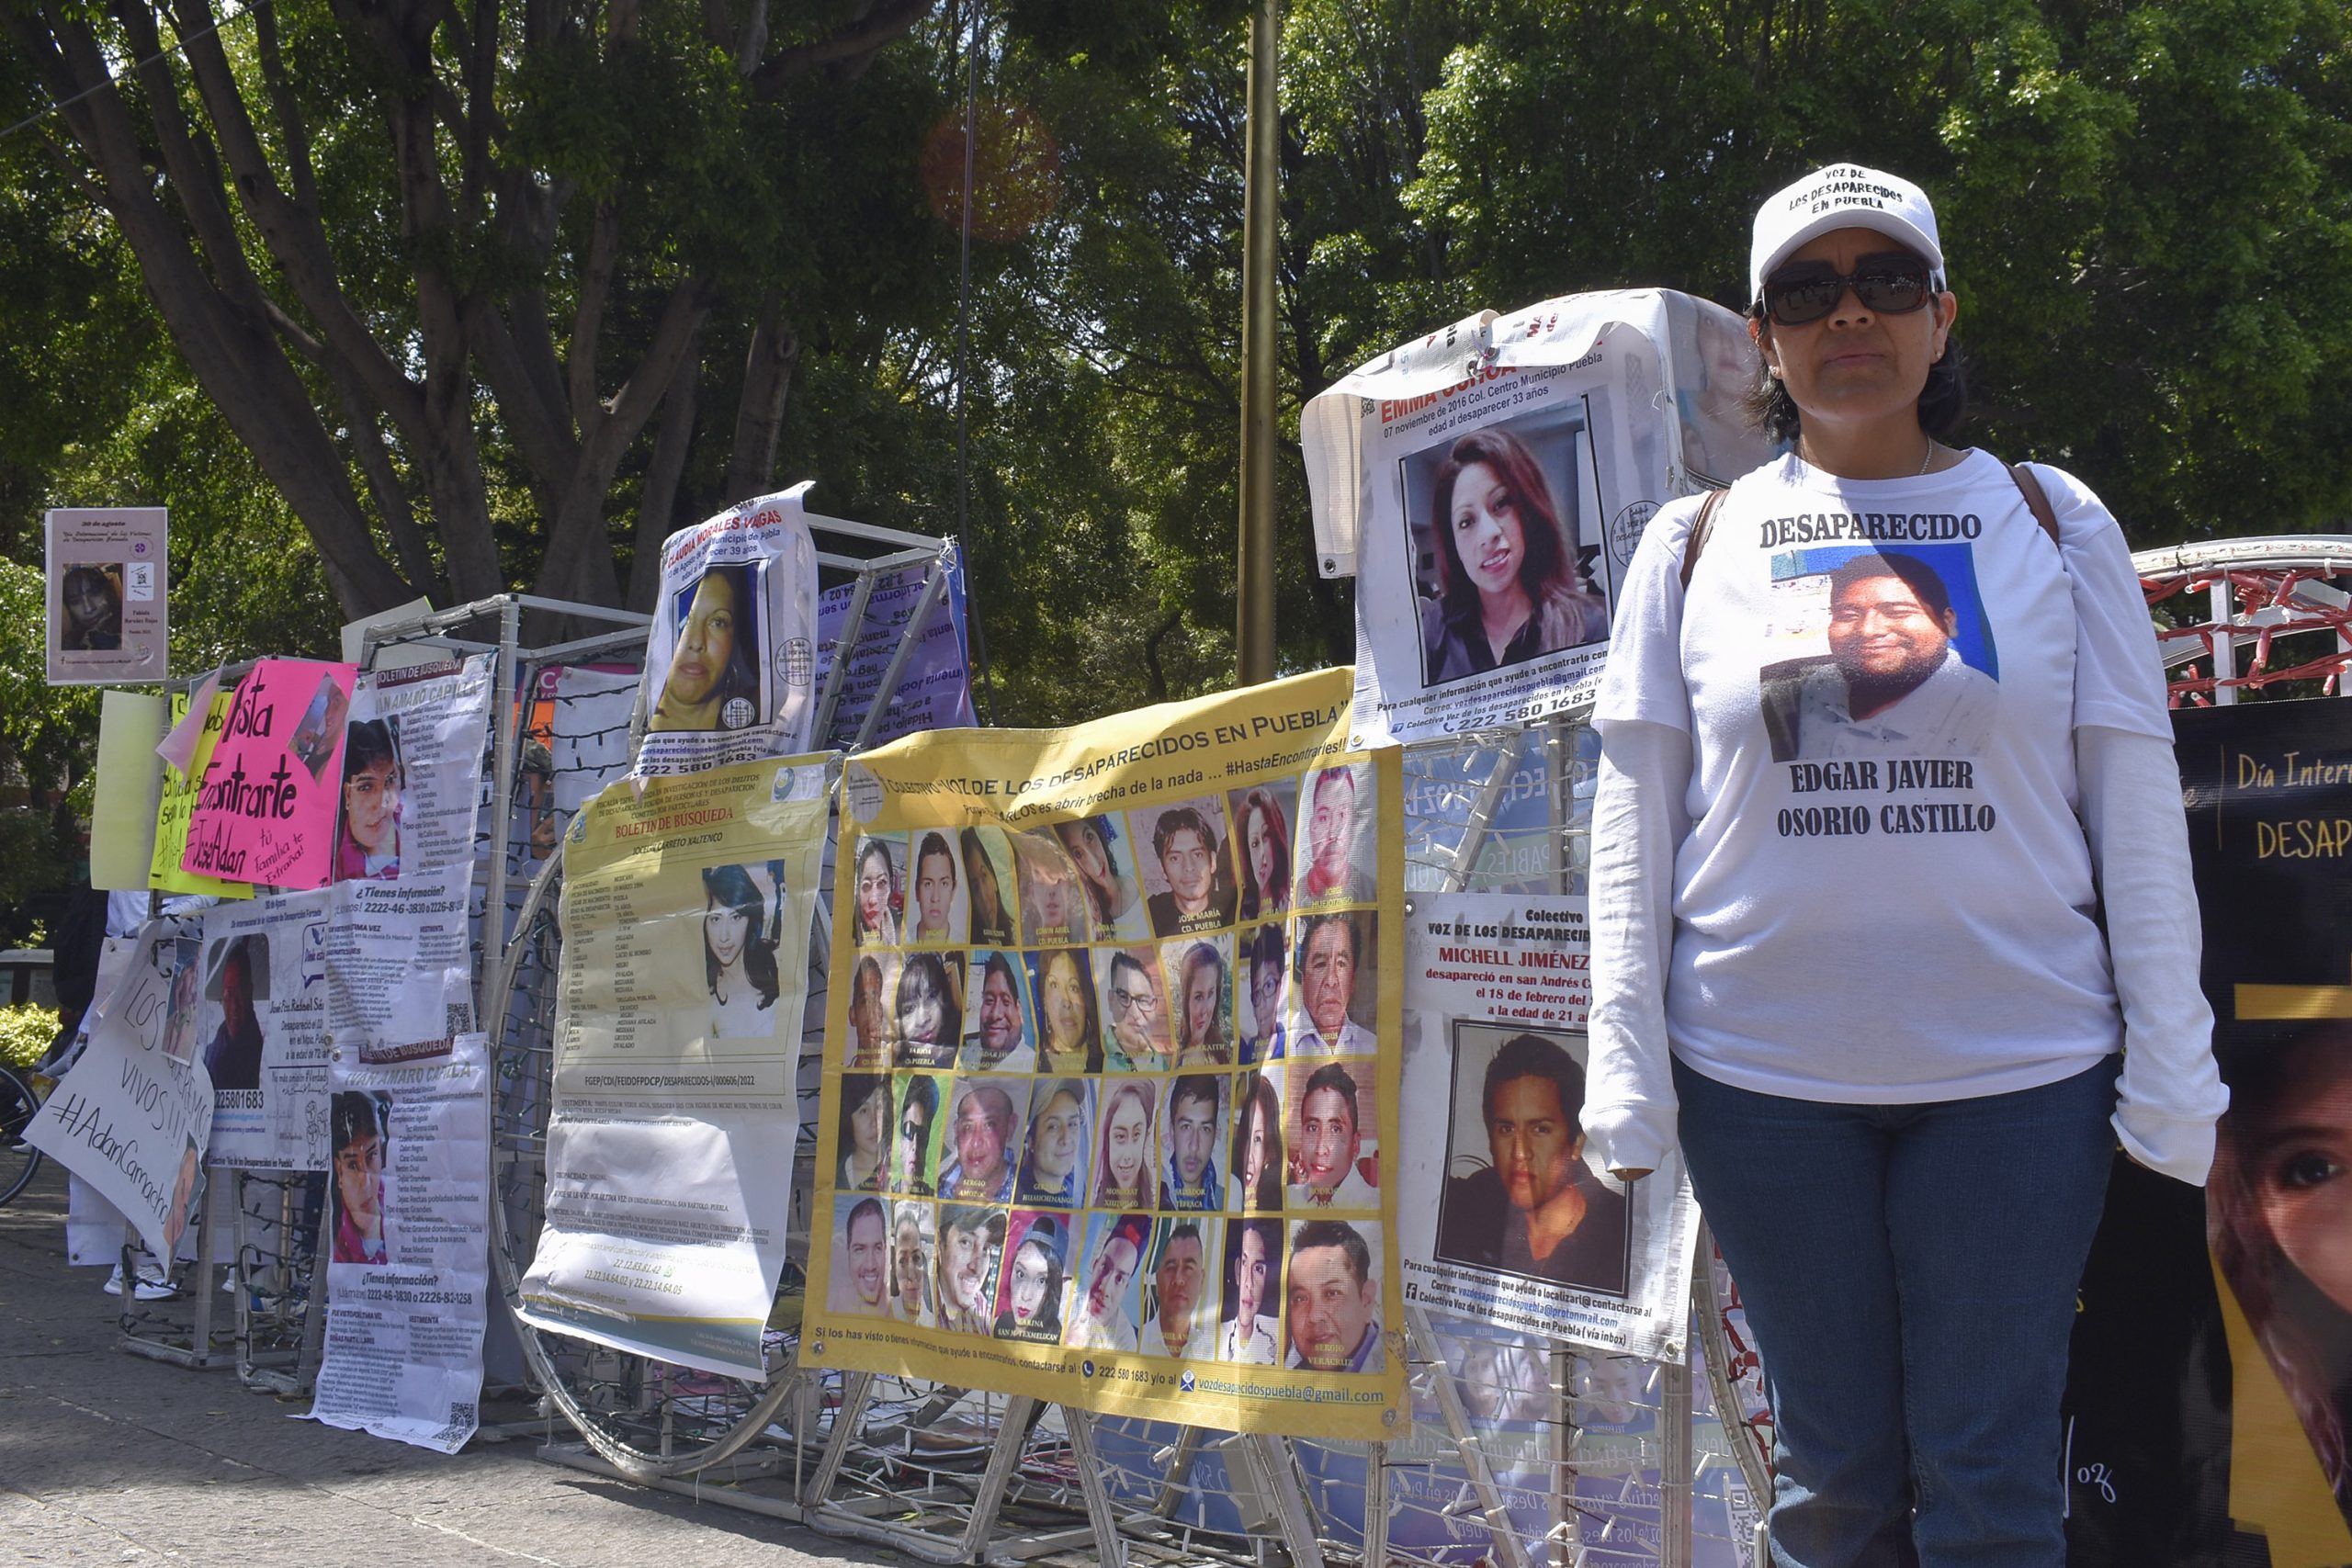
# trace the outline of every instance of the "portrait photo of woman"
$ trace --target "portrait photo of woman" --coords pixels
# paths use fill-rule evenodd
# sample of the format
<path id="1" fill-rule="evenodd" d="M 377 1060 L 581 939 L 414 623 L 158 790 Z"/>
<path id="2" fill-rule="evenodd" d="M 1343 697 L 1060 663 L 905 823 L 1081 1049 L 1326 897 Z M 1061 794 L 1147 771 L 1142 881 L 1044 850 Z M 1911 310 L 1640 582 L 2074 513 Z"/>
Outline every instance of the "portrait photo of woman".
<path id="1" fill-rule="evenodd" d="M 959 896 L 957 858 L 945 834 L 935 830 L 922 833 L 915 851 L 913 888 L 916 917 L 907 941 L 917 943 L 961 942 L 964 939 L 965 914 Z"/>
<path id="2" fill-rule="evenodd" d="M 895 1005 L 897 1026 L 897 1065 L 903 1067 L 933 1067 L 952 1066 L 960 1046 L 963 1011 L 944 961 L 935 953 L 917 953 L 908 955 L 899 975 Z"/>
<path id="3" fill-rule="evenodd" d="M 850 1056 L 848 1066 L 872 1068 L 891 1065 L 890 1010 L 886 1003 L 887 985 L 882 961 L 873 953 L 861 954 L 854 967 L 848 1016 Z"/>
<path id="4" fill-rule="evenodd" d="M 1011 1223 L 1020 1235 L 1001 1275 L 1001 1305 L 993 1325 L 995 1337 L 1057 1344 L 1062 1333 L 1062 1300 L 1067 1271 L 1063 1222 L 1050 1214 L 1026 1215 L 1015 1213 Z"/>
<path id="5" fill-rule="evenodd" d="M 854 930 L 858 944 L 895 945 L 899 941 L 899 917 L 904 903 L 897 852 L 903 848 L 883 838 L 866 837 L 859 842 L 853 882 L 855 916 Z"/>
<path id="6" fill-rule="evenodd" d="M 1101 1073 L 1104 1061 L 1098 1006 L 1087 953 L 1077 949 L 1056 949 L 1027 955 L 1039 1021 L 1039 1067 L 1044 1071 L 1056 1074 Z"/>
<path id="7" fill-rule="evenodd" d="M 1291 841 L 1283 803 L 1265 787 L 1254 787 L 1231 798 L 1239 872 L 1238 919 L 1248 920 L 1283 913 L 1290 908 L 1292 885 Z M 1282 790 L 1283 796 L 1292 795 L 1295 785 Z"/>
<path id="8" fill-rule="evenodd" d="M 1281 1087 L 1267 1072 L 1248 1076 L 1235 1119 L 1230 1163 L 1231 1185 L 1237 1207 L 1245 1212 L 1278 1212 L 1283 1206 L 1285 1163 Z"/>
<path id="9" fill-rule="evenodd" d="M 330 1121 L 334 1202 L 333 1263 L 380 1263 L 388 1261 L 384 1179 L 390 1100 L 384 1092 L 341 1091 L 331 1096 Z"/>
<path id="10" fill-rule="evenodd" d="M 395 735 L 390 719 L 352 721 L 347 727 L 340 829 L 336 840 L 334 880 L 390 879 L 401 874 L 401 774 Z"/>
<path id="11" fill-rule="evenodd" d="M 1078 873 L 1056 834 L 1042 832 L 1021 832 L 1011 835 L 1016 864 L 1024 945 L 1035 946 L 1051 943 L 1081 943 L 1091 940 L 1091 926 L 1086 896 L 1080 886 Z"/>
<path id="12" fill-rule="evenodd" d="M 781 919 L 746 865 L 706 867 L 701 874 L 706 894 L 706 910 L 701 929 L 704 966 L 709 999 L 709 1028 L 712 1038 L 744 1040 L 773 1034 L 777 1021 L 772 1010 L 781 990 L 776 954 Z M 774 907 L 780 908 L 782 862 L 772 862 L 765 868 L 775 895 Z"/>
<path id="13" fill-rule="evenodd" d="M 60 649 L 79 651 L 117 651 L 121 646 L 122 593 L 119 585 L 119 568 L 109 564 L 71 564 L 66 567 L 59 591 L 63 613 L 59 633 Z"/>
<path id="14" fill-rule="evenodd" d="M 1230 965 L 1220 947 L 1229 937 L 1170 944 L 1170 988 L 1174 1010 L 1174 1064 L 1178 1068 L 1230 1065 L 1234 1057 L 1230 1022 Z"/>
<path id="15" fill-rule="evenodd" d="M 1503 428 L 1488 428 L 1457 438 L 1432 477 L 1426 521 L 1437 570 L 1436 597 L 1421 601 L 1425 681 L 1432 686 L 1608 637 L 1607 606 L 1582 582 L 1565 523 L 1542 465 L 1521 439 Z"/>
<path id="16" fill-rule="evenodd" d="M 2347 1430 L 2352 1428 L 2352 1024 L 2332 1021 L 2308 1030 L 2282 1047 L 2241 1049 L 2231 1079 L 2232 1105 L 2219 1123 L 2216 1156 L 2208 1190 L 2208 1231 L 2212 1252 L 2291 1404 L 2346 1521 L 2352 1523 L 2352 1453 L 2347 1453 Z"/>
<path id="17" fill-rule="evenodd" d="M 676 630 L 668 675 L 647 728 L 659 731 L 744 729 L 761 718 L 756 597 L 757 569 L 745 564 L 711 565 L 691 591 L 678 595 L 673 604 Z"/>
<path id="18" fill-rule="evenodd" d="M 1156 1207 L 1157 1186 L 1154 1147 L 1155 1103 L 1149 1083 L 1130 1078 L 1105 1089 L 1102 1099 L 1091 1196 L 1092 1207 L 1146 1211 Z"/>
<path id="19" fill-rule="evenodd" d="M 1115 841 L 1118 836 L 1114 818 L 1093 817 L 1056 825 L 1056 833 L 1077 872 L 1096 938 L 1139 938 L 1147 935 L 1143 897 L 1135 876 L 1122 865 Z"/>
<path id="20" fill-rule="evenodd" d="M 841 1080 L 841 1114 L 837 1135 L 839 1156 L 836 1189 L 842 1191 L 873 1191 L 881 1190 L 888 1159 L 888 1143 L 893 1124 L 890 1081 L 886 1074 L 848 1073 Z"/>
<path id="21" fill-rule="evenodd" d="M 1025 1148 L 1017 1174 L 1015 1201 L 1023 1203 L 1040 1203 L 1061 1207 L 1077 1207 L 1080 1201 L 1081 1166 L 1088 1147 L 1087 1109 L 1091 1094 L 1087 1081 L 1075 1077 L 1040 1079 L 1034 1089 Z"/>
<path id="22" fill-rule="evenodd" d="M 968 939 L 977 943 L 1012 943 L 1014 940 L 1014 922 L 1004 891 L 1011 873 L 1011 855 L 1001 829 L 961 829 L 959 839 L 968 905 Z"/>

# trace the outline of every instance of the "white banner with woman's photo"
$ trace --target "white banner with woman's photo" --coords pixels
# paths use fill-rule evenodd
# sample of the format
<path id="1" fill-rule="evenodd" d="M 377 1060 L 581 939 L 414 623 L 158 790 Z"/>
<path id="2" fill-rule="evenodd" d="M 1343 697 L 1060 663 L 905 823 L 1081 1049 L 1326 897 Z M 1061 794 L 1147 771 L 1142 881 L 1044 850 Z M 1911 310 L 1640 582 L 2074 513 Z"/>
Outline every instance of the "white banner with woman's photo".
<path id="1" fill-rule="evenodd" d="M 128 958 L 93 1007 L 85 1047 L 24 1133 L 28 1142 L 56 1159 L 134 1225 L 147 1247 L 158 1257 L 171 1258 L 199 1209 L 203 1188 L 200 1168 L 213 1127 L 213 1093 L 203 1063 L 183 1047 L 175 1053 L 174 997 L 192 965 L 194 942 L 185 940 L 181 921 L 152 920 L 128 944 Z"/>
<path id="2" fill-rule="evenodd" d="M 637 778 L 694 773 L 722 765 L 805 751 L 813 717 L 818 577 L 815 548 L 802 502 L 809 481 L 787 491 L 752 499 L 670 536 L 662 546 L 661 595 L 650 632 L 642 690 L 647 730 L 632 772 Z"/>
<path id="3" fill-rule="evenodd" d="M 1719 307 L 1672 292 L 1642 289 L 1549 299 L 1505 317 L 1487 311 L 1363 366 L 1309 402 L 1301 420 L 1321 572 L 1356 578 L 1358 642 L 1352 744 L 1413 740 L 1528 722 L 1589 708 L 1606 652 L 1613 594 L 1648 517 L 1661 502 L 1745 471 L 1767 456 L 1740 416 L 1752 355 L 1741 319 Z"/>
<path id="4" fill-rule="evenodd" d="M 1566 1339 L 1581 1347 L 1663 1359 L 1682 1354 L 1696 1212 L 1679 1159 L 1629 1185 L 1593 1172 L 1582 1158 L 1589 943 L 1584 898 L 1491 894 L 1418 894 L 1407 917 L 1399 1208 L 1400 1259 L 1407 1297 L 1438 1313 Z"/>
<path id="5" fill-rule="evenodd" d="M 161 682 L 169 675 L 167 513 L 161 507 L 51 508 L 45 515 L 47 573 L 47 681 L 51 685 Z"/>
<path id="6" fill-rule="evenodd" d="M 682 778 L 611 785 L 571 822 L 565 868 L 553 1106 L 548 1134 L 545 1229 L 521 1288 L 520 1314 L 535 1325 L 713 1371 L 762 1378 L 761 1335 L 783 1263 L 797 1118 L 797 1065 L 802 1035 L 809 934 L 829 814 L 827 759 L 805 757 L 738 765 Z"/>
<path id="7" fill-rule="evenodd" d="M 335 881 L 382 880 L 472 864 L 492 689 L 491 658 L 487 656 L 362 673 L 356 683 L 349 716 L 333 874 Z"/>
<path id="8" fill-rule="evenodd" d="M 327 1319 L 311 1416 L 327 1424 L 454 1454 L 476 1430 L 488 1308 L 489 1141 L 486 1037 L 462 1033 L 432 1054 L 378 1063 L 360 1049 L 338 1045 L 330 1058 L 332 1171 L 325 1231 Z"/>

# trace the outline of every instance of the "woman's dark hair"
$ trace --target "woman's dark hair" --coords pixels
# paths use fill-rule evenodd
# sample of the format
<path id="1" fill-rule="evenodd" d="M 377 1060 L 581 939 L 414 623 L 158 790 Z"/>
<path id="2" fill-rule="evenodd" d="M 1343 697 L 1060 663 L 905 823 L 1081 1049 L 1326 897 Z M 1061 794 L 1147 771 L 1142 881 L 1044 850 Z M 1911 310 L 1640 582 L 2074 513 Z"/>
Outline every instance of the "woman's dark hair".
<path id="1" fill-rule="evenodd" d="M 331 1150 L 337 1153 L 347 1147 L 362 1134 L 372 1134 L 380 1140 L 389 1136 L 390 1095 L 381 1091 L 344 1091 L 334 1092 L 331 1100 Z"/>
<path id="2" fill-rule="evenodd" d="M 397 773 L 400 766 L 398 754 L 389 721 L 382 719 L 353 720 L 347 727 L 345 773 L 346 776 L 373 768 L 380 763 L 388 765 Z"/>
<path id="3" fill-rule="evenodd" d="M 998 1317 L 997 1331 L 1007 1335 L 1017 1333 L 1025 1337 L 1049 1336 L 1057 1339 L 1061 1332 L 1060 1305 L 1066 1266 L 1053 1240 L 1039 1231 L 1042 1224 L 1052 1234 L 1058 1234 L 1059 1226 L 1048 1218 L 1032 1224 L 1001 1270 L 1007 1292 L 1007 1307 Z M 1036 1321 L 1027 1329 L 1015 1330 L 1012 1324 L 1009 1292 L 1012 1266 L 1023 1249 L 1035 1246 L 1046 1260 L 1047 1269 L 1044 1297 Z"/>
<path id="4" fill-rule="evenodd" d="M 1220 983 L 1220 1001 L 1229 976 L 1225 956 L 1209 942 L 1196 942 L 1186 951 L 1181 963 L 1179 993 L 1174 999 L 1175 1027 L 1173 1032 L 1178 1052 L 1208 1045 L 1227 1046 L 1229 1043 L 1223 1038 L 1224 1008 L 1214 1010 L 1209 1025 L 1211 1038 L 1193 1040 L 1190 1038 L 1190 993 L 1193 976 L 1201 968 L 1215 965 Z"/>
<path id="5" fill-rule="evenodd" d="M 1089 953 L 1081 948 L 1057 948 L 1031 953 L 1033 998 L 1038 1021 L 1037 1032 L 1041 1068 L 1048 1066 L 1042 1057 L 1049 1043 L 1046 980 L 1056 959 L 1065 957 L 1070 961 L 1078 982 L 1082 1010 L 1080 1042 L 1086 1053 L 1084 1070 L 1091 1074 L 1102 1072 L 1104 1061 L 1099 1003 L 1094 990 Z"/>
<path id="6" fill-rule="evenodd" d="M 1954 434 L 1965 418 L 1967 399 L 1964 356 L 1956 336 L 1947 335 L 1944 353 L 1930 365 L 1917 404 L 1918 425 L 1926 434 L 1941 441 Z M 1801 412 L 1780 378 L 1771 375 L 1767 362 L 1759 353 L 1754 371 L 1755 380 L 1741 401 L 1753 427 L 1777 445 L 1792 445 L 1801 434 Z M 1768 333 L 1772 328 L 1760 300 L 1748 307 L 1750 319 L 1763 321 Z"/>
<path id="7" fill-rule="evenodd" d="M 1073 833 L 1091 836 L 1099 846 L 1109 876 L 1114 883 L 1121 874 L 1107 824 L 1098 818 L 1085 818 L 1057 825 L 1056 831 L 1069 852 L 1074 867 L 1077 863 L 1076 850 L 1069 844 Z M 1111 907 L 1111 892 L 1094 883 L 1081 869 L 1078 872 L 1079 883 L 1085 893 L 1095 920 L 1107 925 L 1114 919 L 1116 912 Z"/>
<path id="8" fill-rule="evenodd" d="M 836 1152 L 844 1162 L 854 1150 L 853 1124 L 858 1111 L 878 1091 L 884 1099 L 883 1130 L 876 1148 L 885 1167 L 896 1132 L 891 1102 L 891 1081 L 888 1074 L 846 1073 L 842 1076 Z"/>
<path id="9" fill-rule="evenodd" d="M 1435 552 L 1442 612 L 1448 620 L 1476 614 L 1479 592 L 1461 563 L 1453 537 L 1452 502 L 1455 482 L 1464 469 L 1475 464 L 1489 467 L 1509 492 L 1521 522 L 1522 557 L 1518 576 L 1530 599 L 1539 604 L 1554 592 L 1575 593 L 1582 590 L 1565 544 L 1558 507 L 1540 466 L 1519 438 L 1498 428 L 1477 431 L 1458 439 L 1433 475 L 1429 525 L 1440 547 Z"/>
<path id="10" fill-rule="evenodd" d="M 1254 1073 L 1236 1111 L 1229 1169 L 1230 1179 L 1238 1183 L 1246 1166 L 1247 1150 L 1253 1118 L 1262 1123 L 1267 1156 L 1254 1192 L 1246 1196 L 1247 1206 L 1254 1210 L 1279 1211 L 1283 1203 L 1283 1180 L 1285 1166 L 1281 1099 L 1272 1083 L 1261 1074 Z"/>
<path id="11" fill-rule="evenodd" d="M 1002 878 L 977 829 L 967 827 L 959 831 L 959 845 L 965 867 L 965 886 L 970 911 L 970 938 L 976 942 L 982 939 L 984 930 L 1002 933 L 998 940 L 1010 939 L 1012 919 L 1004 897 Z M 986 910 L 981 908 L 979 889 L 984 879 L 992 891 L 995 908 Z"/>
<path id="12" fill-rule="evenodd" d="M 890 888 L 888 903 L 895 906 L 902 896 L 899 878 L 887 842 L 880 838 L 867 838 L 861 844 L 854 863 L 854 881 L 863 881 L 868 859 L 878 858 Z M 855 928 L 862 939 L 870 932 L 879 935 L 879 928 L 870 928 L 865 925 L 862 899 L 854 899 Z"/>
<path id="13" fill-rule="evenodd" d="M 1238 917 L 1246 920 L 1287 907 L 1291 890 L 1290 844 L 1281 811 L 1271 794 L 1261 787 L 1250 789 L 1236 813 L 1233 838 L 1240 887 Z M 1258 888 L 1249 847 L 1250 825 L 1253 812 L 1264 820 L 1276 851 L 1272 887 Z"/>
<path id="14" fill-rule="evenodd" d="M 743 916 L 747 922 L 741 961 L 744 974 L 758 995 L 761 1010 L 772 1006 L 780 993 L 780 982 L 775 949 L 775 933 L 766 917 L 764 901 L 744 867 L 730 864 L 704 868 L 702 874 L 707 902 Z M 707 986 L 715 998 L 721 965 L 710 947 L 707 929 L 704 940 Z M 779 880 L 777 903 L 781 906 L 783 888 Z"/>

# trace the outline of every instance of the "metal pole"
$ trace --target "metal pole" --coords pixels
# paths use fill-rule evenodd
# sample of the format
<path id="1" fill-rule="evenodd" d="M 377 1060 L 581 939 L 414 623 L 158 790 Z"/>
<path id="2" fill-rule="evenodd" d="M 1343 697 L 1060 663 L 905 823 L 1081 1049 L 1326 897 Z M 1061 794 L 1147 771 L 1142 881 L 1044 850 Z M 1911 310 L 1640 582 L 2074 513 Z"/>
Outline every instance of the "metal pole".
<path id="1" fill-rule="evenodd" d="M 1237 561 L 1237 683 L 1245 686 L 1271 681 L 1275 675 L 1275 457 L 1276 454 L 1275 262 L 1279 175 L 1277 107 L 1279 0 L 1255 0 L 1250 31 L 1245 204 L 1239 525 Z"/>

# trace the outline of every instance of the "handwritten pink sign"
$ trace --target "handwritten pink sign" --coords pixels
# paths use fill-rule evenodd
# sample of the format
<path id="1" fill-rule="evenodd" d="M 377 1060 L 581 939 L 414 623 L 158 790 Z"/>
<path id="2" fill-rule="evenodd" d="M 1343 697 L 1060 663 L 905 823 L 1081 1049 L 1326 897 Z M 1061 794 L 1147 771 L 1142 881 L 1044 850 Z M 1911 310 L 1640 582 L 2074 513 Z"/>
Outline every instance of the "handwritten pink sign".
<path id="1" fill-rule="evenodd" d="M 266 659 L 241 682 L 199 790 L 181 864 L 187 872 L 287 888 L 311 888 L 329 882 L 344 756 L 346 716 L 357 671 L 356 664 Z"/>

